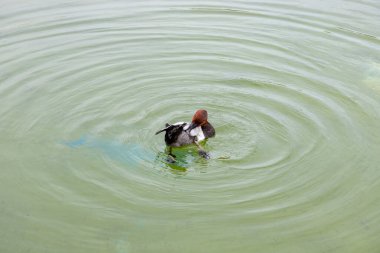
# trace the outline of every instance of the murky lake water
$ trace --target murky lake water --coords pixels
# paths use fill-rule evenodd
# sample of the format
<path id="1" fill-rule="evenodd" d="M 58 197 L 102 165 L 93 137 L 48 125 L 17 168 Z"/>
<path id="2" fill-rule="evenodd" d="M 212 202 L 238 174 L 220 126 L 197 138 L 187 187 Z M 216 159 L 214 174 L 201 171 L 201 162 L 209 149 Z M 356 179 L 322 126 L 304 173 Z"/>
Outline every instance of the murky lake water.
<path id="1" fill-rule="evenodd" d="M 335 253 L 380 252 L 380 2 L 376 0 L 350 1 L 71 1 L 3 1 L 0 16 L 0 252 L 92 252 L 166 252 L 228 252 Z M 178 164 L 165 164 L 163 135 L 154 135 L 166 122 L 187 121 L 198 107 L 208 109 L 210 122 L 216 127 L 217 135 L 204 145 L 213 158 L 207 161 L 199 158 L 194 147 L 177 149 Z"/>

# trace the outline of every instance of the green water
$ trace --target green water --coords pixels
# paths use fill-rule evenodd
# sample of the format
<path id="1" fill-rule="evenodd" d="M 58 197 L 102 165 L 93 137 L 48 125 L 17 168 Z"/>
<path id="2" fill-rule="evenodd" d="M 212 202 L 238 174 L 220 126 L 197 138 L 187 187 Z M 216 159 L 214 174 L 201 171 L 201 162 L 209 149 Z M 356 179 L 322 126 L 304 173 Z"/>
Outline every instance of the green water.
<path id="1" fill-rule="evenodd" d="M 0 253 L 28 252 L 41 253 L 112 252 L 116 253 L 167 252 L 355 253 L 380 252 L 380 2 L 376 0 L 350 1 L 280 1 L 45 1 L 1 1 L 0 18 Z M 188 121 L 199 107 L 207 109 L 218 134 L 204 145 L 212 158 L 206 161 L 198 156 L 194 147 L 174 150 L 179 160 L 175 165 L 165 163 L 163 135 L 153 135 L 167 122 Z"/>

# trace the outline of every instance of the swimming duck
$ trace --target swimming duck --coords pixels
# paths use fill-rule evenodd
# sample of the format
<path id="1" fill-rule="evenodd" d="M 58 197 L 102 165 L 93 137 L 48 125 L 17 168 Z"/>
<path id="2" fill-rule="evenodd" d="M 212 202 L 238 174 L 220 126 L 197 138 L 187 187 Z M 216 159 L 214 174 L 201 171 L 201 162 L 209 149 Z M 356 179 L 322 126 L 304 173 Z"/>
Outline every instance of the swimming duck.
<path id="1" fill-rule="evenodd" d="M 198 147 L 198 151 L 201 156 L 207 159 L 210 158 L 209 154 L 202 148 L 199 142 L 204 140 L 215 136 L 215 130 L 213 126 L 208 122 L 208 114 L 206 110 L 197 110 L 192 118 L 192 120 L 190 123 L 184 122 L 178 122 L 171 125 L 167 123 L 165 128 L 160 130 L 156 132 L 156 135 L 160 133 L 165 131 L 165 142 L 169 149 L 169 155 L 175 162 L 175 155 L 172 154 L 172 147 L 179 147 L 187 145 L 194 144 Z"/>

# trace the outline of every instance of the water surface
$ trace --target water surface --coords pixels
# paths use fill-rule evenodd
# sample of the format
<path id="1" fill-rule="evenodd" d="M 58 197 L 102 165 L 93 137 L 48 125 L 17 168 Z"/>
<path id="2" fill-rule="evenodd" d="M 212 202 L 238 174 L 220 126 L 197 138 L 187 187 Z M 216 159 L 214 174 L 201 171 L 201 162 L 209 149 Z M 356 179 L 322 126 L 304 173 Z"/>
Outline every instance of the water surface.
<path id="1" fill-rule="evenodd" d="M 0 252 L 116 252 L 228 252 L 335 253 L 380 252 L 380 214 L 380 3 L 374 0 L 348 1 L 161 1 L 4 1 L 0 13 Z M 178 164 L 165 163 L 163 135 L 153 135 L 167 122 L 187 121 L 198 108 L 206 108 L 218 134 L 204 145 L 213 158 L 207 161 L 198 157 L 194 147 L 176 150 Z"/>

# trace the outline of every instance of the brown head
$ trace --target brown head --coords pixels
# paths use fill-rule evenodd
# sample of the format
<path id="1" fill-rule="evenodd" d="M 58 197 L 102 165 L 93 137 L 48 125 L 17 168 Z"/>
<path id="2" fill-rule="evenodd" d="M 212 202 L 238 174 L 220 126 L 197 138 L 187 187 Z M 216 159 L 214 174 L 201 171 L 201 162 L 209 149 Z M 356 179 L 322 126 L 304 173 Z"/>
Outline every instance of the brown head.
<path id="1" fill-rule="evenodd" d="M 208 114 L 206 110 L 201 109 L 196 111 L 192 119 L 191 125 L 190 126 L 188 130 L 190 131 L 195 128 L 199 126 L 202 126 L 209 122 L 207 121 L 208 117 Z"/>

